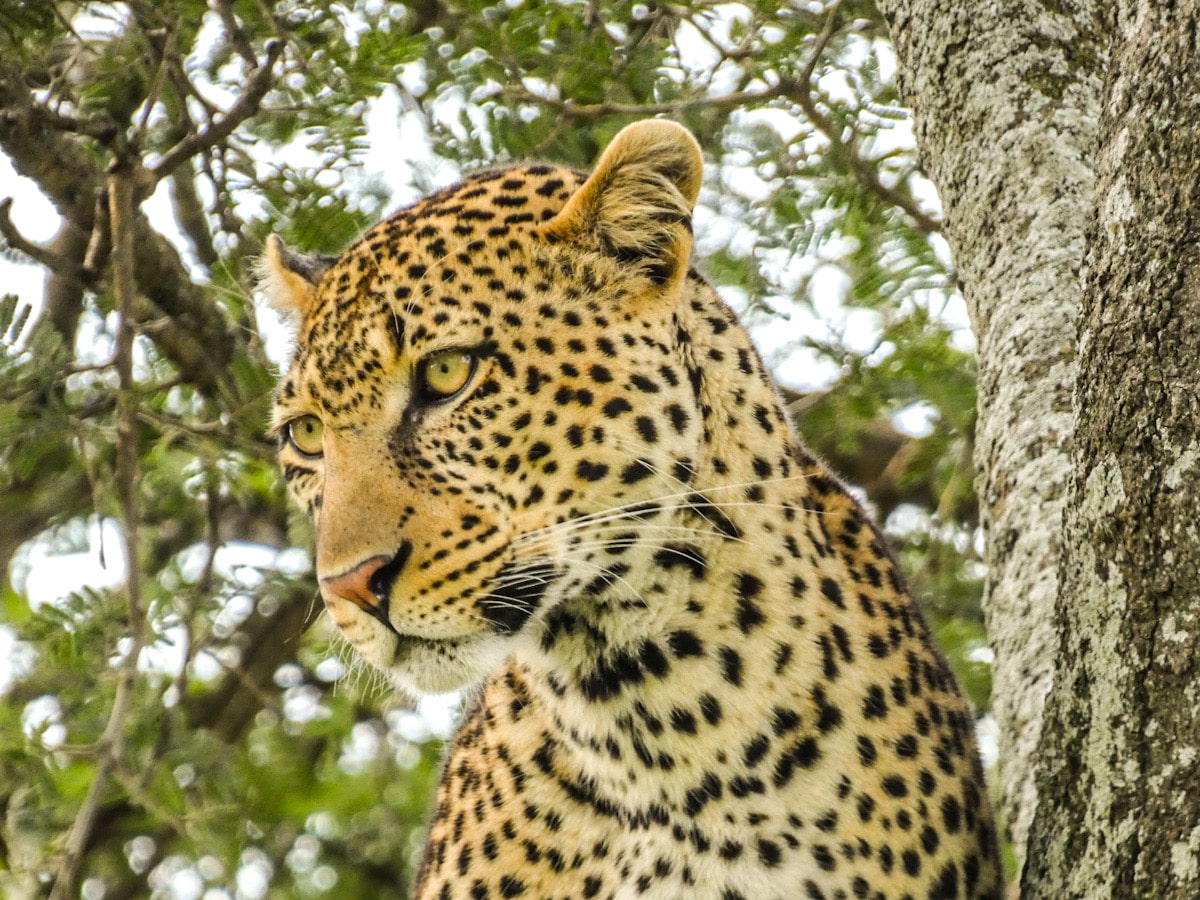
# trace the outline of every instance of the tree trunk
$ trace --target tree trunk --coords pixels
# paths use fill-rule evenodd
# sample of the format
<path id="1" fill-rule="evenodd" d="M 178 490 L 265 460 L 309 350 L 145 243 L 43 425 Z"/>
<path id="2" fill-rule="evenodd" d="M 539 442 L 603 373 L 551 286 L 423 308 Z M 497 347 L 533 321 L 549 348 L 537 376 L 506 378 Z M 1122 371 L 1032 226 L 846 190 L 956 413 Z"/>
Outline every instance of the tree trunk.
<path id="1" fill-rule="evenodd" d="M 1095 218 L 1088 234 L 1071 482 L 1066 509 L 1058 627 L 1059 671 L 1047 702 L 1039 790 L 1045 799 L 1031 834 L 1024 898 L 1200 897 L 1200 754 L 1198 656 L 1200 652 L 1200 394 L 1196 386 L 1200 353 L 1200 3 L 1196 0 L 1119 2 L 1098 150 Z"/>
<path id="2" fill-rule="evenodd" d="M 1003 805 L 1020 862 L 1037 803 L 1033 773 L 1041 732 L 1042 705 L 1052 677 L 1060 526 L 1070 468 L 1071 402 L 1077 367 L 1075 353 L 1085 226 L 1092 208 L 1094 147 L 1108 36 L 1098 2 L 1047 4 L 1023 0 L 963 4 L 960 0 L 880 0 L 899 55 L 901 90 L 913 108 L 917 144 L 945 208 L 946 228 L 978 342 L 979 392 L 975 463 L 989 570 L 983 604 L 995 653 L 994 712 L 999 724 Z"/>

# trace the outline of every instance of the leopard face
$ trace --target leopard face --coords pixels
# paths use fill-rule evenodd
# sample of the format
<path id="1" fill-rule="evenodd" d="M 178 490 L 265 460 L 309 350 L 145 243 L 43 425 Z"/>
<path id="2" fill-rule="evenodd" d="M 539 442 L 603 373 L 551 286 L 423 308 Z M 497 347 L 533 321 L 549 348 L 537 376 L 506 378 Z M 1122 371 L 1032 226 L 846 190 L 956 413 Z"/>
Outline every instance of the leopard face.
<path id="1" fill-rule="evenodd" d="M 607 158 L 597 183 L 560 168 L 537 166 L 478 175 L 382 222 L 329 268 L 307 268 L 273 244 L 276 292 L 288 295 L 301 318 L 295 356 L 279 391 L 276 420 L 281 436 L 281 460 L 290 490 L 316 523 L 318 580 L 333 620 L 367 661 L 421 691 L 447 691 L 479 679 L 506 657 L 514 641 L 532 638 L 568 589 L 596 575 L 589 548 L 620 534 L 605 513 L 677 493 L 690 476 L 701 435 L 694 388 L 676 357 L 679 326 L 673 310 L 687 276 L 691 205 L 699 185 L 699 151 L 673 126 L 652 122 L 646 133 Z M 632 214 L 620 192 L 634 189 L 646 195 Z"/>

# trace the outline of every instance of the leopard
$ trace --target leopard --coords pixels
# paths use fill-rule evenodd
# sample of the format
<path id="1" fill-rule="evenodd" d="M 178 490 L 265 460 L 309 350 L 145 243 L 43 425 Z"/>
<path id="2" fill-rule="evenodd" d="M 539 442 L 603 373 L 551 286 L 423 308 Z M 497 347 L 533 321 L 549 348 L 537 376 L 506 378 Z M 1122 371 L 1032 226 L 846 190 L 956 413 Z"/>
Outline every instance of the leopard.
<path id="1" fill-rule="evenodd" d="M 413 895 L 424 900 L 463 898 L 872 898 L 882 900 L 1001 897 L 997 832 L 968 706 L 876 523 L 852 493 L 800 441 L 762 358 L 735 314 L 693 262 L 693 216 L 703 182 L 703 153 L 691 132 L 670 120 L 649 118 L 615 134 L 589 174 L 553 164 L 516 165 L 474 173 L 385 218 L 336 258 L 299 253 L 272 235 L 263 252 L 261 290 L 292 322 L 295 343 L 276 393 L 274 419 L 283 477 L 294 499 L 315 523 L 315 574 L 329 618 L 359 656 L 399 690 L 427 694 L 463 691 L 462 721 L 448 742 Z"/>

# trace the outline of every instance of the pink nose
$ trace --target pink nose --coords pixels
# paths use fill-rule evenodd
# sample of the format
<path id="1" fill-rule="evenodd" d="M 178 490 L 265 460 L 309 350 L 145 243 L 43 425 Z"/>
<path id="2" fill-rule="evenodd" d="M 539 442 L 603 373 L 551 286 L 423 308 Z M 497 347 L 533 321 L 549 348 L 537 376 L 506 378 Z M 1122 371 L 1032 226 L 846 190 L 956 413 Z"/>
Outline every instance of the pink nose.
<path id="1" fill-rule="evenodd" d="M 388 557 L 381 555 L 368 559 L 342 574 L 320 579 L 323 592 L 348 600 L 366 612 L 382 621 L 386 620 L 386 597 L 380 597 L 371 579 L 388 561 Z"/>

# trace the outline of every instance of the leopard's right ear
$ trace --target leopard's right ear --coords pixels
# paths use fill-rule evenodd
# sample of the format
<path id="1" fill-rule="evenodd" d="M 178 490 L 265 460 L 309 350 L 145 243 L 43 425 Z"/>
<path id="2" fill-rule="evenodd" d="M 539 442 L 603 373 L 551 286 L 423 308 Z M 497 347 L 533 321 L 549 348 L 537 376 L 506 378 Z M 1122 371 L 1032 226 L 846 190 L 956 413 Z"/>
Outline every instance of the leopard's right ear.
<path id="1" fill-rule="evenodd" d="M 269 304 L 274 308 L 290 317 L 303 319 L 311 310 L 316 294 L 316 289 L 325 273 L 336 261 L 336 257 L 317 255 L 306 255 L 290 250 L 277 235 L 270 235 L 267 240 L 264 253 L 258 264 L 258 283 Z"/>

